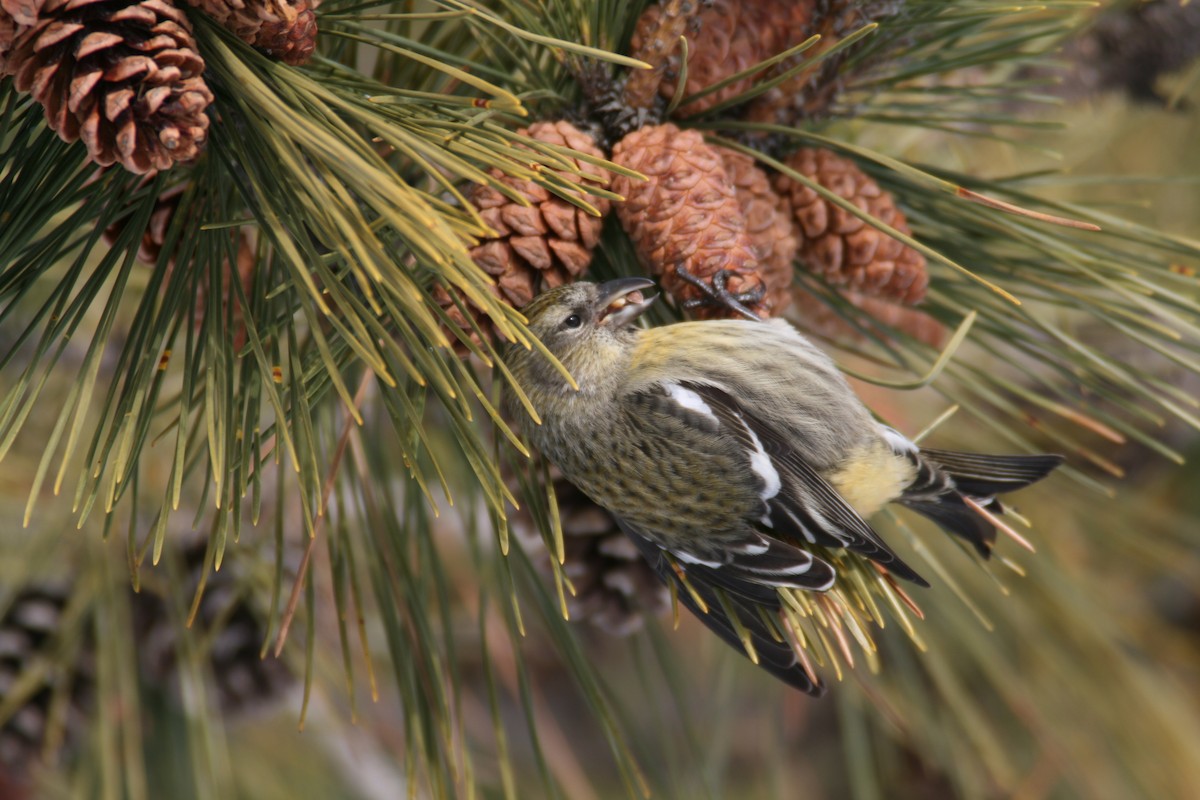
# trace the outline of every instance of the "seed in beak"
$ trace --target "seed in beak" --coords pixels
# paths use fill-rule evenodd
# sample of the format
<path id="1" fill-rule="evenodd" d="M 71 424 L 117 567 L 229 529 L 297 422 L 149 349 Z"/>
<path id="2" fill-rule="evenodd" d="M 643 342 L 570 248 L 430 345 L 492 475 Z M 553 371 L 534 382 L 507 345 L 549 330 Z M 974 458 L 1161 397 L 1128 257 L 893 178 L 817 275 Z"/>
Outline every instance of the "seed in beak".
<path id="1" fill-rule="evenodd" d="M 605 315 L 616 312 L 630 304 L 641 304 L 644 300 L 644 295 L 640 290 L 635 290 L 616 298 L 606 307 Z"/>

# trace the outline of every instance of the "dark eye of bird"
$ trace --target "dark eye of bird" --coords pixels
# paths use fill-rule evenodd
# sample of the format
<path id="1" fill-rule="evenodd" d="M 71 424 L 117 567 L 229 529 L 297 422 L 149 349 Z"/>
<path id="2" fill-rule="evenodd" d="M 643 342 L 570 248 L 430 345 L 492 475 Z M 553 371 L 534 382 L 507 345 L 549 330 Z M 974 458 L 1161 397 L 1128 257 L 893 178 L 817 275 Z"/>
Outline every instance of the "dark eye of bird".
<path id="1" fill-rule="evenodd" d="M 564 320 L 564 326 L 568 328 L 577 328 L 581 326 L 582 322 L 581 316 L 578 314 L 572 314 Z"/>

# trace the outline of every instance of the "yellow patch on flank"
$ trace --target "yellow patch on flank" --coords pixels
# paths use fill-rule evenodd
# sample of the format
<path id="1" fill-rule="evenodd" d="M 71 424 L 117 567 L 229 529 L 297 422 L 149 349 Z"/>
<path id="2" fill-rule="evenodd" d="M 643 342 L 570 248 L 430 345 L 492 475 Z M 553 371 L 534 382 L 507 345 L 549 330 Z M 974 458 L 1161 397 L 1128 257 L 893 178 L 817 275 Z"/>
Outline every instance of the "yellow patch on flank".
<path id="1" fill-rule="evenodd" d="M 852 455 L 844 467 L 826 476 L 830 483 L 853 508 L 864 518 L 868 518 L 889 502 L 898 497 L 914 478 L 915 467 L 908 459 L 896 454 L 883 442 L 869 444 Z"/>

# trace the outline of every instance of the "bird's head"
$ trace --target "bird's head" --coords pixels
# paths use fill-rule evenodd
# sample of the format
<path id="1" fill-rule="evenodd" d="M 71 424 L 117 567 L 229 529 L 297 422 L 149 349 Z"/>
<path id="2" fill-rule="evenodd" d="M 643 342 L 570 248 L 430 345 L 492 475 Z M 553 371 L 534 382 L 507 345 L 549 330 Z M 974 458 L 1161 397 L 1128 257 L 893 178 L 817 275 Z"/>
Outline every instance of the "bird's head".
<path id="1" fill-rule="evenodd" d="M 582 392 L 603 391 L 609 382 L 619 377 L 621 364 L 632 350 L 637 334 L 634 323 L 652 304 L 657 296 L 644 297 L 643 291 L 654 286 L 653 282 L 644 278 L 623 278 L 600 284 L 580 282 L 554 288 L 538 296 L 522 310 L 528 321 L 528 328 L 574 377 Z M 569 387 L 562 375 L 537 348 L 527 350 L 519 345 L 510 345 L 506 360 L 521 386 L 530 392 L 559 392 Z"/>

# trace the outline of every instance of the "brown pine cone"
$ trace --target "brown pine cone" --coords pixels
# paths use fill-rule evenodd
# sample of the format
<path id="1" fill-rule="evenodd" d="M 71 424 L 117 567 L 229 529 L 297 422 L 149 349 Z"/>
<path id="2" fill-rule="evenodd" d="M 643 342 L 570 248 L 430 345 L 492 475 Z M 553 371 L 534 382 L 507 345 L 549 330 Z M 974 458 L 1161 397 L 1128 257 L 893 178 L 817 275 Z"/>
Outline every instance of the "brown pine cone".
<path id="1" fill-rule="evenodd" d="M 641 556 L 635 544 L 622 532 L 609 512 L 595 504 L 555 469 L 550 468 L 563 531 L 565 559 L 563 569 L 575 590 L 574 597 L 568 592 L 566 596 L 569 617 L 574 622 L 585 621 L 613 635 L 624 636 L 642 629 L 646 616 L 658 616 L 670 609 L 670 596 L 666 587 Z M 555 557 L 547 551 L 526 504 L 509 518 L 511 530 L 534 557 L 544 573 L 551 574 L 550 559 Z"/>
<path id="2" fill-rule="evenodd" d="M 754 99 L 746 110 L 745 119 L 769 124 L 794 125 L 803 120 L 818 119 L 826 113 L 843 90 L 842 66 L 856 45 L 808 67 Z M 771 70 L 775 74 L 783 73 L 803 60 L 811 59 L 830 50 L 844 38 L 874 19 L 895 13 L 896 3 L 884 0 L 816 0 L 803 4 L 805 19 L 799 25 L 802 35 L 791 37 L 777 52 L 797 44 L 812 35 L 821 35 L 820 41 L 803 53 L 777 65 Z M 781 0 L 751 0 L 755 2 L 777 3 Z"/>
<path id="3" fill-rule="evenodd" d="M 0 78 L 10 73 L 7 67 L 7 57 L 18 34 L 27 29 L 35 23 L 41 6 L 40 0 L 0 0 Z"/>
<path id="4" fill-rule="evenodd" d="M 741 152 L 717 147 L 727 175 L 734 187 L 740 208 L 746 221 L 746 229 L 760 264 L 767 293 L 766 302 L 777 316 L 790 304 L 795 259 L 799 243 L 791 216 L 782 212 L 780 198 L 771 186 L 769 178 L 752 157 Z"/>
<path id="5" fill-rule="evenodd" d="M 178 663 L 184 637 L 192 637 L 191 647 L 202 646 L 215 687 L 215 703 L 224 715 L 249 714 L 282 698 L 295 684 L 295 676 L 281 658 L 260 656 L 266 633 L 260 613 L 248 591 L 247 561 L 237 558 L 243 554 L 226 552 L 222 570 L 208 573 L 192 627 L 182 630 L 172 611 L 172 603 L 191 603 L 207 567 L 206 560 L 207 542 L 201 539 L 186 546 L 177 554 L 178 586 L 163 566 L 144 573 L 143 589 L 132 598 L 134 631 L 143 680 L 172 690 L 179 684 Z"/>
<path id="6" fill-rule="evenodd" d="M 698 24 L 688 36 L 687 80 L 683 95 L 690 95 L 728 78 L 806 39 L 813 0 L 715 0 L 695 17 Z M 696 114 L 743 93 L 754 85 L 756 78 L 751 76 L 739 80 L 714 93 L 682 106 L 677 111 L 684 115 Z M 650 6 L 643 12 L 632 40 L 634 53 L 640 53 L 645 45 L 646 31 L 655 30 L 666 13 L 662 6 Z M 680 54 L 672 47 L 658 91 L 665 99 L 674 95 L 682 71 Z"/>
<path id="7" fill-rule="evenodd" d="M 249 301 L 257 262 L 257 255 L 253 236 L 248 228 L 240 228 L 229 235 L 236 235 L 236 263 L 224 262 L 221 272 L 221 285 L 217 293 L 212 290 L 209 273 L 199 276 L 194 323 L 197 331 L 209 310 L 210 299 L 215 293 L 220 299 L 214 310 L 222 314 L 226 308 L 232 308 L 232 342 L 235 350 L 240 350 L 246 342 L 247 334 L 242 308 L 233 295 L 232 281 L 235 276 L 240 280 L 243 292 Z M 189 184 L 184 181 L 164 190 L 157 198 L 147 226 L 139 242 L 138 259 L 151 266 L 158 266 L 167 233 L 175 215 L 179 212 L 181 199 Z M 110 247 L 116 242 L 130 221 L 127 216 L 104 231 L 104 240 Z M 169 275 L 177 267 L 173 252 L 165 265 Z"/>
<path id="8" fill-rule="evenodd" d="M 705 143 L 700 133 L 669 124 L 643 127 L 627 136 L 613 148 L 612 161 L 648 176 L 645 182 L 617 175 L 612 188 L 626 199 L 616 209 L 620 222 L 634 244 L 643 267 L 652 274 L 661 275 L 663 288 L 679 303 L 703 319 L 738 315 L 732 305 L 714 301 L 722 279 L 729 294 L 752 312 L 765 318 L 771 311 L 759 262 L 733 185 L 725 171 L 720 153 Z M 696 280 L 710 288 L 697 287 Z"/>
<path id="9" fill-rule="evenodd" d="M 582 187 L 578 194 L 598 210 L 602 216 L 593 216 L 538 184 L 509 176 L 494 168 L 489 173 L 528 200 L 529 206 L 520 205 L 490 186 L 476 186 L 469 197 L 484 221 L 497 234 L 471 250 L 470 255 L 478 266 L 495 279 L 494 293 L 514 307 L 521 308 L 542 290 L 575 281 L 587 271 L 611 203 L 605 198 L 589 195 L 586 187 L 607 186 L 607 178 L 601 182 L 586 181 L 571 173 L 555 170 L 557 176 Z M 591 137 L 566 121 L 536 123 L 518 132 L 537 140 L 566 147 L 599 158 L 605 157 Z M 437 302 L 454 318 L 461 317 L 445 289 L 435 290 Z M 571 158 L 577 169 L 596 175 L 602 170 Z M 490 336 L 496 333 L 486 321 L 482 328 Z M 469 329 L 464 318 L 456 321 L 463 330 Z"/>
<path id="10" fill-rule="evenodd" d="M 808 187 L 781 174 L 774 177 L 773 186 L 783 200 L 785 213 L 795 216 L 800 237 L 800 260 L 809 270 L 823 277 L 830 284 L 912 305 L 919 303 L 924 298 L 928 283 L 926 260 L 920 253 L 823 198 Z M 791 168 L 903 234 L 911 234 L 904 214 L 896 207 L 893 197 L 850 161 L 826 149 L 805 148 L 792 155 L 786 162 Z"/>
<path id="11" fill-rule="evenodd" d="M 889 329 L 905 334 L 931 347 L 940 349 L 946 341 L 948 329 L 938 321 L 919 309 L 897 303 L 884 298 L 869 296 L 856 292 L 843 290 L 839 294 L 880 324 L 882 334 L 889 337 Z M 862 344 L 868 342 L 868 337 L 823 301 L 803 289 L 797 288 L 792 292 L 797 305 L 793 315 L 798 325 L 808 333 L 844 344 Z"/>
<path id="12" fill-rule="evenodd" d="M 668 0 L 663 5 L 649 6 L 639 18 L 631 42 L 631 56 L 652 65 L 650 70 L 635 70 L 630 73 L 624 88 L 624 102 L 634 108 L 648 108 L 653 105 L 655 94 L 663 90 L 663 76 L 673 69 L 677 77 L 679 57 L 677 53 L 679 37 L 691 28 L 695 28 L 704 12 L 697 13 L 700 0 Z"/>
<path id="13" fill-rule="evenodd" d="M 143 233 L 138 252 L 138 259 L 149 265 L 156 265 L 162 250 L 168 228 L 179 206 L 180 200 L 188 185 L 186 181 L 165 189 L 157 198 L 146 229 Z M 104 240 L 110 247 L 114 244 L 129 223 L 129 219 L 125 218 L 108 227 L 104 233 Z M 139 188 L 144 184 L 139 183 Z"/>
<path id="14" fill-rule="evenodd" d="M 198 52 L 185 14 L 165 0 L 109 0 L 46 0 L 33 25 L 18 26 L 4 64 L 18 90 L 30 92 L 44 107 L 48 125 L 67 142 L 82 138 L 93 161 L 105 167 L 118 162 L 131 172 L 142 174 L 196 158 L 205 141 L 209 124 L 205 110 L 214 99 L 202 77 L 205 65 Z"/>
<path id="15" fill-rule="evenodd" d="M 460 291 L 452 287 L 448 289 L 440 284 L 435 284 L 432 289 L 432 298 L 446 313 L 452 326 L 457 330 L 462 331 L 473 344 L 480 347 L 484 344 L 479 334 L 475 332 L 475 326 L 489 338 L 494 334 L 498 334 L 492 326 L 486 314 L 476 306 L 465 298 Z M 470 355 L 470 350 L 464 342 L 451 333 L 448 337 L 451 341 L 454 352 L 462 359 Z M 532 295 L 533 276 L 527 271 L 513 271 L 512 276 L 506 275 L 501 278 L 524 277 L 529 279 L 530 287 L 528 291 Z M 498 286 L 488 286 L 492 294 L 501 299 L 505 297 Z"/>
<path id="16" fill-rule="evenodd" d="M 309 0 L 188 0 L 189 4 L 202 10 L 247 43 L 288 64 L 299 65 L 307 62 L 314 51 L 318 32 L 313 3 Z"/>
<path id="17" fill-rule="evenodd" d="M 0 78 L 11 73 L 7 66 L 7 57 L 18 34 L 25 32 L 36 23 L 44 0 L 0 0 Z"/>
<path id="18" fill-rule="evenodd" d="M 61 726 L 62 745 L 69 749 L 77 743 L 75 734 L 82 730 L 93 703 L 94 683 L 94 647 L 89 625 L 77 622 L 74 631 L 63 631 L 64 612 L 72 599 L 70 585 L 54 582 L 36 582 L 19 589 L 0 619 L 0 698 L 5 698 L 29 677 L 25 671 L 47 661 L 54 665 L 36 685 L 28 687 L 31 691 L 7 718 L 0 720 L 0 772 L 20 784 L 27 775 L 32 765 L 41 760 L 52 730 Z M 76 658 L 64 660 L 58 648 L 70 641 L 80 641 Z M 58 692 L 65 692 L 65 704 L 58 706 Z M 66 718 L 52 719 L 55 709 Z"/>

